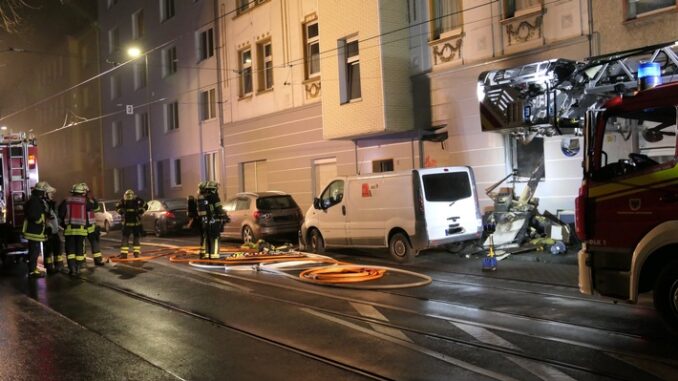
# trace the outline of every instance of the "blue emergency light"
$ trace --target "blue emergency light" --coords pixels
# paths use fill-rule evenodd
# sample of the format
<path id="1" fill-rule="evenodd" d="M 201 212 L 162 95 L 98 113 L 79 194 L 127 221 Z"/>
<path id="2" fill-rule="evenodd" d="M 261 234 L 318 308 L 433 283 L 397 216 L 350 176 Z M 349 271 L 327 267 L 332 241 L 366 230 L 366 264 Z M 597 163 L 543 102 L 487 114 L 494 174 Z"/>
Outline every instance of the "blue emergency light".
<path id="1" fill-rule="evenodd" d="M 637 73 L 638 79 L 638 86 L 640 91 L 644 90 L 649 89 L 661 84 L 661 71 L 660 64 L 655 62 L 643 62 L 639 64 Z"/>

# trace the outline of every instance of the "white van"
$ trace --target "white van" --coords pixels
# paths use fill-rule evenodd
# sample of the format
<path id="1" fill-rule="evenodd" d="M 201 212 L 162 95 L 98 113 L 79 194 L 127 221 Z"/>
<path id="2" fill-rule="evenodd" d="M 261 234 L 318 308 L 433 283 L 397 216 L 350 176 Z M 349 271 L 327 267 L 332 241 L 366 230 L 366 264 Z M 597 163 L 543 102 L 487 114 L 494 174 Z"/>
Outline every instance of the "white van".
<path id="1" fill-rule="evenodd" d="M 388 247 L 392 257 L 399 262 L 404 262 L 417 255 L 420 250 L 436 246 L 446 245 L 480 238 L 482 233 L 482 222 L 472 169 L 468 167 L 439 167 L 357 176 L 335 178 L 329 183 L 307 212 L 301 232 L 302 242 L 308 250 L 319 253 L 324 251 L 326 247 Z"/>

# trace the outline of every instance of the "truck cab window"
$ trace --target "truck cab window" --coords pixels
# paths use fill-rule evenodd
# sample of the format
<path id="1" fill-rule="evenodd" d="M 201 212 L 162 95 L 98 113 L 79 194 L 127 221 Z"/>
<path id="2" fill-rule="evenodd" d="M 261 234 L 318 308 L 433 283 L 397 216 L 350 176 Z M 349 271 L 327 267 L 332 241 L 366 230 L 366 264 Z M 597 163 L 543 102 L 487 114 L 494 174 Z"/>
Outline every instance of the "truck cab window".
<path id="1" fill-rule="evenodd" d="M 320 199 L 320 203 L 323 208 L 326 209 L 341 202 L 343 200 L 344 190 L 344 181 L 338 180 L 329 184 L 326 188 L 321 195 Z"/>
<path id="2" fill-rule="evenodd" d="M 676 122 L 675 109 L 670 107 L 662 110 L 650 109 L 630 115 L 616 115 L 607 117 L 605 131 L 602 139 L 602 154 L 600 158 L 600 170 L 594 174 L 595 178 L 603 180 L 623 176 L 674 160 L 676 137 Z"/>

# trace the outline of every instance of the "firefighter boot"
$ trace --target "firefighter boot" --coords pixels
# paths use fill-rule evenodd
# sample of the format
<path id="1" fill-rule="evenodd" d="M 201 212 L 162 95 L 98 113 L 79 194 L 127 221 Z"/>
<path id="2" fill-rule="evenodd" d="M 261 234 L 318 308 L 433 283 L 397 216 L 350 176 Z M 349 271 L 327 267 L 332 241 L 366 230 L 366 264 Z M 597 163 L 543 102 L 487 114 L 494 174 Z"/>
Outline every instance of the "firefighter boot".
<path id="1" fill-rule="evenodd" d="M 60 273 L 63 268 L 63 259 L 64 259 L 62 255 L 60 255 L 56 257 L 55 266 L 55 271 Z"/>
<path id="2" fill-rule="evenodd" d="M 69 275 L 74 276 L 78 275 L 79 273 L 79 268 L 76 261 L 73 259 L 69 260 L 68 261 Z"/>
<path id="3" fill-rule="evenodd" d="M 140 256 L 141 247 L 139 246 L 133 246 L 133 254 L 134 258 L 139 258 Z"/>
<path id="4" fill-rule="evenodd" d="M 96 266 L 103 266 L 104 264 L 102 257 L 99 256 L 94 258 L 94 262 Z"/>
<path id="5" fill-rule="evenodd" d="M 28 273 L 28 277 L 31 278 L 41 278 L 45 276 L 45 274 L 36 268 L 32 271 Z"/>

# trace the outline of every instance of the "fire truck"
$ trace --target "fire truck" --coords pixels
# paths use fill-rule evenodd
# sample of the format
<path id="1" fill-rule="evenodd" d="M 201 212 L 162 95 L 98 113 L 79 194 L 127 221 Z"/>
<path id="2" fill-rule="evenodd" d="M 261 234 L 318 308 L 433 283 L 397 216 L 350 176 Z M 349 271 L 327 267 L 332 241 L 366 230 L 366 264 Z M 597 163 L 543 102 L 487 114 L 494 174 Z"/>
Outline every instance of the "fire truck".
<path id="1" fill-rule="evenodd" d="M 0 261 L 3 267 L 27 257 L 27 247 L 26 242 L 21 236 L 21 231 L 24 219 L 24 204 L 30 195 L 31 188 L 35 186 L 38 181 L 37 146 L 34 138 L 24 133 L 10 133 L 0 135 Z"/>
<path id="2" fill-rule="evenodd" d="M 569 134 L 580 137 L 583 142 L 583 180 L 575 201 L 575 227 L 583 246 L 578 254 L 579 284 L 582 293 L 601 295 L 633 303 L 637 302 L 641 293 L 652 292 L 655 307 L 673 332 L 678 332 L 678 146 L 676 140 L 676 123 L 678 99 L 678 44 L 672 42 L 595 57 L 580 61 L 557 59 L 539 62 L 519 67 L 482 73 L 478 82 L 481 122 L 484 131 L 500 131 L 522 139 L 532 134 L 547 136 Z"/>

